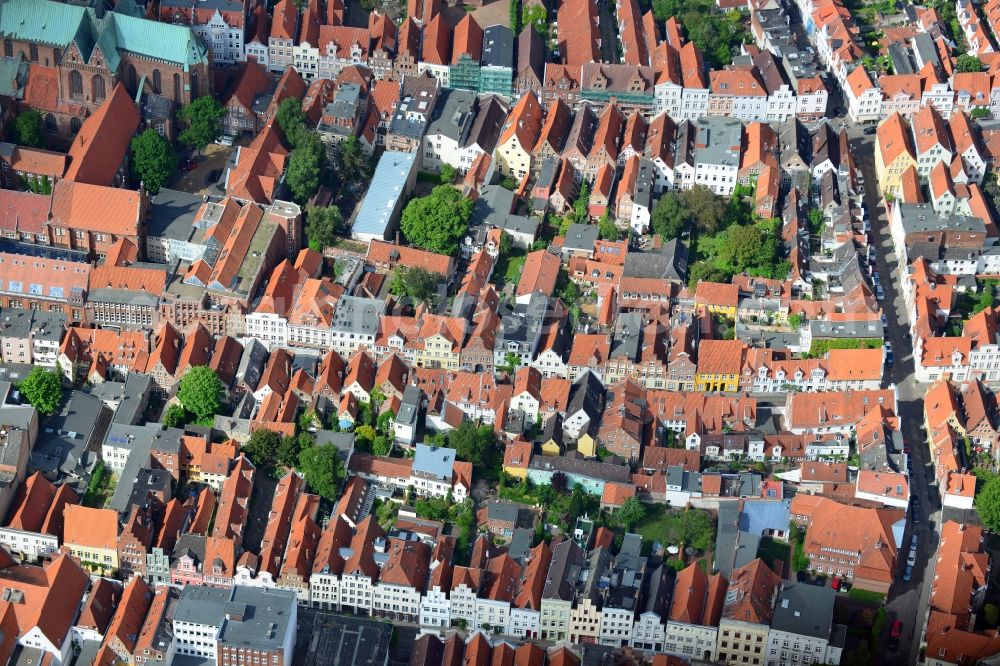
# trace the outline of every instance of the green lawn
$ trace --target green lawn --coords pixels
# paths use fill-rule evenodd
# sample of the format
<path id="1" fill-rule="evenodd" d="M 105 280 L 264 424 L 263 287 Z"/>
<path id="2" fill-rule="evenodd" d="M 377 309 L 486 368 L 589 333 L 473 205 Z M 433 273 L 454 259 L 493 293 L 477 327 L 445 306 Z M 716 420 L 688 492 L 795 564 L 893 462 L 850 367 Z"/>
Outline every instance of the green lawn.
<path id="1" fill-rule="evenodd" d="M 520 278 L 526 257 L 526 252 L 519 249 L 512 249 L 507 252 L 499 255 L 493 274 L 494 279 L 502 284 L 497 285 L 502 288 L 503 284 L 510 283 L 516 283 Z"/>
<path id="2" fill-rule="evenodd" d="M 692 509 L 687 511 L 673 510 L 661 504 L 645 505 L 647 515 L 632 531 L 641 535 L 649 543 L 657 539 L 665 546 L 679 546 L 683 543 L 705 552 L 713 547 L 715 538 L 714 522 L 710 514 L 702 510 Z"/>

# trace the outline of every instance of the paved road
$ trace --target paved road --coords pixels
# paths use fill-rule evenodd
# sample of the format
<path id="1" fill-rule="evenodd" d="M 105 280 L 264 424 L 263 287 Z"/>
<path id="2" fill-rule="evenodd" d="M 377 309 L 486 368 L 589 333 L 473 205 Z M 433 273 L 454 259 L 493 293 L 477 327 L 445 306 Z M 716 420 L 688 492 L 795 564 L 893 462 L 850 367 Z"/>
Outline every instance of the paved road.
<path id="1" fill-rule="evenodd" d="M 914 367 L 907 315 L 901 289 L 903 270 L 894 253 L 885 212 L 878 198 L 873 155 L 874 137 L 864 135 L 858 127 L 849 126 L 853 155 L 863 174 L 866 191 L 864 199 L 871 219 L 873 240 L 877 248 L 877 265 L 885 295 L 882 305 L 888 323 L 888 339 L 892 344 L 896 365 L 888 370 L 888 380 L 896 383 L 904 444 L 909 446 L 913 460 L 910 482 L 911 493 L 920 500 L 922 523 L 909 524 L 899 556 L 900 566 L 899 577 L 891 589 L 887 607 L 888 627 L 896 618 L 904 624 L 897 654 L 888 654 L 888 630 L 879 644 L 877 664 L 916 664 L 922 627 L 926 619 L 926 611 L 938 537 L 936 529 L 940 514 L 940 505 L 937 487 L 929 484 L 934 481 L 926 435 L 923 428 L 923 387 L 915 382 L 913 376 Z M 918 536 L 917 560 L 909 583 L 901 579 L 912 533 Z"/>

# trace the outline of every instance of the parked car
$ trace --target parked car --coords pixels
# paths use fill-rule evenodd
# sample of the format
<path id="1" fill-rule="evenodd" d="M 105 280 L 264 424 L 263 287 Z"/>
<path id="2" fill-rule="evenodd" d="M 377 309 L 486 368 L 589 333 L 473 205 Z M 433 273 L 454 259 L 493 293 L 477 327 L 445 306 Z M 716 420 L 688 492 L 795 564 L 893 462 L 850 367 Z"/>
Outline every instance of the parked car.
<path id="1" fill-rule="evenodd" d="M 872 135 L 876 134 L 877 130 L 877 127 L 872 126 L 868 126 L 870 127 L 866 127 L 863 131 L 863 134 L 868 135 Z"/>
<path id="2" fill-rule="evenodd" d="M 915 566 L 916 562 L 916 552 L 915 548 L 911 548 L 908 555 L 907 560 L 907 567 L 911 567 Z"/>
<path id="3" fill-rule="evenodd" d="M 908 565 L 905 570 L 903 576 L 903 581 L 908 582 L 911 580 L 913 567 Z"/>
<path id="4" fill-rule="evenodd" d="M 880 284 L 876 284 L 876 296 L 879 301 L 884 300 L 885 295 L 883 290 Z"/>
<path id="5" fill-rule="evenodd" d="M 216 138 L 215 143 L 228 147 L 233 146 L 234 140 L 232 136 L 224 134 Z"/>
<path id="6" fill-rule="evenodd" d="M 197 162 L 193 159 L 189 159 L 184 161 L 181 165 L 181 169 L 186 172 L 194 171 L 198 166 Z"/>
<path id="7" fill-rule="evenodd" d="M 915 549 L 917 547 L 918 543 L 918 538 L 916 534 L 913 534 L 911 538 L 911 549 Z"/>

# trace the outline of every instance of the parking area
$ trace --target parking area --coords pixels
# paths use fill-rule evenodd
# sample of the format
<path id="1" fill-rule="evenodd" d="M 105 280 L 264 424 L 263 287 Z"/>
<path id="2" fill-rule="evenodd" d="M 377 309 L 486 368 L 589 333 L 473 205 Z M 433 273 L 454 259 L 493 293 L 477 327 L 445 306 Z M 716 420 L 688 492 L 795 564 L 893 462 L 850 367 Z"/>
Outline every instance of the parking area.
<path id="1" fill-rule="evenodd" d="M 203 150 L 201 155 L 194 154 L 188 158 L 180 158 L 177 175 L 169 187 L 173 189 L 194 194 L 223 194 L 222 190 L 217 184 L 231 156 L 235 154 L 238 143 L 247 144 L 247 139 L 242 139 L 231 147 L 211 143 Z M 190 170 L 185 170 L 185 163 L 193 162 L 194 168 Z"/>

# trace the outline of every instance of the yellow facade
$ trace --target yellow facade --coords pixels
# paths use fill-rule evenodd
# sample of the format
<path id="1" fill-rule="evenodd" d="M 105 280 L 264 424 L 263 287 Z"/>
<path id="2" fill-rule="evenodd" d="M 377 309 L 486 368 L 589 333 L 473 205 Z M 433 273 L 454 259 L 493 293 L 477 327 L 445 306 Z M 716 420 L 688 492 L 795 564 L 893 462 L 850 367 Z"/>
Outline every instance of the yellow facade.
<path id="1" fill-rule="evenodd" d="M 119 565 L 117 549 L 107 549 L 85 546 L 66 543 L 65 545 L 73 556 L 80 559 L 83 566 L 89 569 L 102 568 L 106 570 L 117 570 Z"/>
<path id="2" fill-rule="evenodd" d="M 502 175 L 519 181 L 526 174 L 530 171 L 532 155 L 521 144 L 515 133 L 508 142 L 499 146 L 496 152 L 498 167 Z"/>
<path id="3" fill-rule="evenodd" d="M 527 477 L 527 467 L 504 465 L 503 468 L 504 472 L 508 475 L 519 479 L 523 479 Z"/>
<path id="4" fill-rule="evenodd" d="M 455 348 L 454 342 L 441 335 L 436 335 L 425 340 L 424 348 L 414 351 L 414 360 L 418 367 L 456 369 L 460 368 L 460 350 Z"/>
<path id="5" fill-rule="evenodd" d="M 577 441 L 577 450 L 584 456 L 589 458 L 596 457 L 597 453 L 597 448 L 596 439 L 588 433 L 584 433 Z"/>
<path id="6" fill-rule="evenodd" d="M 562 448 L 554 439 L 550 439 L 541 445 L 541 451 L 543 455 L 557 457 L 563 454 Z"/>
<path id="7" fill-rule="evenodd" d="M 739 376 L 735 374 L 696 373 L 695 380 L 695 391 L 712 391 L 735 392 L 739 390 Z"/>
<path id="8" fill-rule="evenodd" d="M 725 306 L 716 304 L 700 303 L 696 301 L 695 306 L 696 311 L 700 306 L 706 308 L 712 315 L 719 315 L 731 319 L 735 319 L 737 312 L 737 306 Z"/>
<path id="9" fill-rule="evenodd" d="M 876 174 L 879 186 L 879 190 L 883 197 L 887 194 L 895 194 L 902 189 L 902 175 L 909 167 L 916 167 L 916 159 L 908 152 L 900 153 L 890 164 L 884 164 L 881 147 L 876 144 L 875 153 Z"/>

